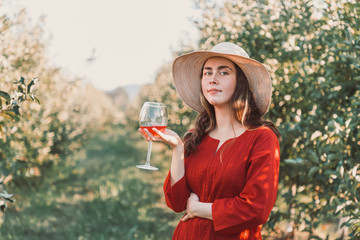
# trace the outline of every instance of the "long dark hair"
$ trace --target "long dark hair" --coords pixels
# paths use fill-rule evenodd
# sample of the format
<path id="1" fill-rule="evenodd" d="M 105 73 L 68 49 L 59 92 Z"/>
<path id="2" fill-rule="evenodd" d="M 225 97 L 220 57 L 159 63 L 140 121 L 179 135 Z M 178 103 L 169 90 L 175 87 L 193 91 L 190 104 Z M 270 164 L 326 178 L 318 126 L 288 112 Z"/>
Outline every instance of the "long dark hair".
<path id="1" fill-rule="evenodd" d="M 256 128 L 264 125 L 270 128 L 275 133 L 277 137 L 280 137 L 280 133 L 272 122 L 263 120 L 252 93 L 249 86 L 246 76 L 239 66 L 233 63 L 236 70 L 236 87 L 231 100 L 235 118 L 244 126 L 251 128 Z M 196 152 L 198 145 L 201 143 L 202 139 L 216 127 L 215 109 L 206 99 L 201 90 L 200 100 L 205 110 L 199 114 L 196 120 L 195 127 L 195 131 L 190 131 L 184 135 L 184 139 L 185 157 L 189 156 L 192 153 Z M 200 73 L 202 78 L 203 69 Z"/>

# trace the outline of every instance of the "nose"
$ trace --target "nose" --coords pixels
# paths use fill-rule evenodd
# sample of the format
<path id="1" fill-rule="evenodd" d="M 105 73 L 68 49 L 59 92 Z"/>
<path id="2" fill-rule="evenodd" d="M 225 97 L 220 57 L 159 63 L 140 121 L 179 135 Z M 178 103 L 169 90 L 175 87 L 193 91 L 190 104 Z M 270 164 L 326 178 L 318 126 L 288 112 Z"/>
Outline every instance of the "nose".
<path id="1" fill-rule="evenodd" d="M 210 82 L 210 84 L 215 84 L 216 86 L 217 82 L 215 74 L 211 77 Z"/>

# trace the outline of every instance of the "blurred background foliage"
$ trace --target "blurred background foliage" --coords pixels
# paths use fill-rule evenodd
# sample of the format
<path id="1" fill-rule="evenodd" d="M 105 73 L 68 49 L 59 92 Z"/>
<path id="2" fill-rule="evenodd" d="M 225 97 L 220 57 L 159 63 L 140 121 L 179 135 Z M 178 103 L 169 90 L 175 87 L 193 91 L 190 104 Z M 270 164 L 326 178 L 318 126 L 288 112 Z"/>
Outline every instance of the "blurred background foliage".
<path id="1" fill-rule="evenodd" d="M 0 178 L 8 192 L 15 193 L 16 204 L 11 204 L 6 213 L 0 216 L 0 239 L 135 239 L 169 239 L 180 216 L 165 207 L 161 186 L 169 167 L 170 151 L 166 146 L 155 143 L 152 160 L 161 170 L 157 172 L 144 172 L 133 167 L 145 159 L 146 143 L 137 133 L 139 111 L 144 101 L 163 101 L 169 108 L 169 127 L 182 135 L 191 127 L 196 116 L 178 97 L 171 76 L 171 63 L 167 63 L 159 70 L 154 82 L 143 86 L 135 99 L 131 101 L 125 90 L 120 88 L 110 93 L 104 93 L 87 84 L 81 79 L 69 79 L 62 74 L 61 70 L 48 66 L 45 54 L 47 42 L 42 39 L 42 18 L 33 26 L 28 24 L 26 12 L 22 10 L 12 19 L 5 15 L 0 15 L 0 90 L 7 92 L 17 92 L 12 82 L 23 76 L 27 79 L 39 78 L 34 91 L 42 103 L 24 102 L 21 106 L 21 120 L 13 121 L 0 116 L 0 120 L 4 125 L 0 151 Z M 355 0 L 297 0 L 293 1 L 275 0 L 234 0 L 222 1 L 200 0 L 193 3 L 202 13 L 201 17 L 193 20 L 200 32 L 199 49 L 209 49 L 218 42 L 227 41 L 237 43 L 247 51 L 251 57 L 265 64 L 273 79 L 273 99 L 267 118 L 275 122 L 281 133 L 281 160 L 278 199 L 268 222 L 263 227 L 264 239 L 360 239 L 360 124 L 360 3 Z M 184 45 L 173 57 L 194 50 Z"/>
<path id="2" fill-rule="evenodd" d="M 36 94 L 42 103 L 24 102 L 21 112 L 22 120 L 8 125 L 4 130 L 4 135 L 1 150 L 1 168 L 3 175 L 12 177 L 14 182 L 17 178 L 28 177 L 36 173 L 41 175 L 41 167 L 48 165 L 57 165 L 68 155 L 81 147 L 80 142 L 88 137 L 91 129 L 96 129 L 108 122 L 116 121 L 117 116 L 110 101 L 105 94 L 83 83 L 81 79 L 67 79 L 61 74 L 60 70 L 47 66 L 45 57 L 46 43 L 40 42 L 42 35 L 41 21 L 34 26 L 29 26 L 25 10 L 19 12 L 15 19 L 10 19 L 5 15 L 1 16 L 1 42 L 0 46 L 1 58 L 0 86 L 3 91 L 18 92 L 11 83 L 23 76 L 27 79 L 36 77 L 40 80 L 36 87 Z"/>

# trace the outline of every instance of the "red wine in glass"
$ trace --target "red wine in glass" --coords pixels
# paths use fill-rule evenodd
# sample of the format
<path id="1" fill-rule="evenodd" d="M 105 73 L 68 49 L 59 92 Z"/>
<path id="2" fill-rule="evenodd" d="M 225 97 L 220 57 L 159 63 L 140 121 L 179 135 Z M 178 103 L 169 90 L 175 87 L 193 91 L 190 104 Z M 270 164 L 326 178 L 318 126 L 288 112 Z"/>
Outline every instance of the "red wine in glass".
<path id="1" fill-rule="evenodd" d="M 147 129 L 153 136 L 158 137 L 160 136 L 153 130 L 152 129 L 154 128 L 162 132 L 165 130 L 166 126 L 140 126 L 140 127 L 142 130 Z"/>
<path id="2" fill-rule="evenodd" d="M 165 129 L 167 125 L 167 121 L 168 119 L 166 106 L 162 103 L 152 102 L 145 102 L 140 112 L 139 120 L 140 128 L 144 130 L 145 129 L 146 129 L 152 134 L 156 137 L 159 137 L 157 133 L 152 130 L 152 128 L 155 128 L 163 132 Z M 152 144 L 152 141 L 149 141 L 148 148 L 146 163 L 143 165 L 137 165 L 135 166 L 142 169 L 151 170 L 157 170 L 159 169 L 150 165 L 150 160 Z"/>

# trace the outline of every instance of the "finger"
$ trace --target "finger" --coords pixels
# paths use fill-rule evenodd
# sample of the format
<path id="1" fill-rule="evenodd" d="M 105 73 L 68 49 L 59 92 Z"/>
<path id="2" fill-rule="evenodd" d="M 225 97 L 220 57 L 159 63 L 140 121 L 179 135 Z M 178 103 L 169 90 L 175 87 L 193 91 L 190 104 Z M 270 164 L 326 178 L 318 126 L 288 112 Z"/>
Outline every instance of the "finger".
<path id="1" fill-rule="evenodd" d="M 145 133 L 142 129 L 139 128 L 138 131 L 147 141 L 150 141 L 150 139 Z"/>
<path id="2" fill-rule="evenodd" d="M 185 221 L 184 222 L 188 220 L 189 218 L 187 213 L 181 220 L 181 221 Z"/>
<path id="3" fill-rule="evenodd" d="M 156 138 L 157 141 L 161 141 L 166 143 L 170 143 L 169 137 L 167 135 L 155 128 L 152 128 L 153 131 L 157 133 L 159 137 L 153 137 Z"/>
<path id="4" fill-rule="evenodd" d="M 166 137 L 166 135 L 162 132 L 155 128 L 152 128 L 152 130 L 158 134 L 162 139 L 167 140 Z"/>
<path id="5" fill-rule="evenodd" d="M 174 146 L 175 145 L 174 142 L 173 137 L 163 132 L 162 132 L 155 128 L 151 129 L 157 133 L 159 137 L 158 136 L 158 141 L 161 141 L 170 145 L 170 146 Z"/>
<path id="6" fill-rule="evenodd" d="M 145 129 L 144 130 L 144 131 L 146 134 L 150 139 L 150 140 L 155 141 L 156 140 L 154 136 L 151 134 L 149 130 Z"/>

